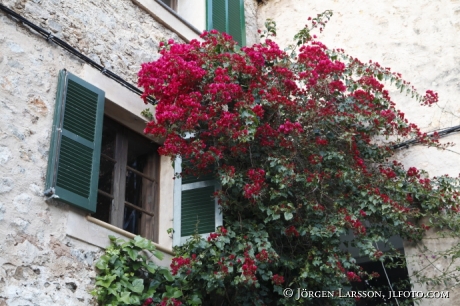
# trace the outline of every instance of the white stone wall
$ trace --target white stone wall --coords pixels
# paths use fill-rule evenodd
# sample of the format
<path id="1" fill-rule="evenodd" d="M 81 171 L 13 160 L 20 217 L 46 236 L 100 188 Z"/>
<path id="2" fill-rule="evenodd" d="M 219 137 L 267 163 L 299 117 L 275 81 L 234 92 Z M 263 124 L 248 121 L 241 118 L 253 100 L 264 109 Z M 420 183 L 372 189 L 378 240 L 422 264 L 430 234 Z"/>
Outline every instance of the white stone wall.
<path id="1" fill-rule="evenodd" d="M 257 10 L 258 6 L 256 0 L 244 0 L 245 10 L 245 15 L 246 37 L 246 44 L 249 46 L 259 42 L 259 35 L 257 31 L 258 30 L 257 17 Z"/>
<path id="2" fill-rule="evenodd" d="M 185 19 L 185 20 L 191 24 L 197 29 L 202 32 L 206 29 L 206 0 L 192 0 L 194 1 L 186 0 L 179 0 L 177 3 L 177 11 L 178 15 Z"/>
<path id="3" fill-rule="evenodd" d="M 401 94 L 395 99 L 399 108 L 406 113 L 408 119 L 416 123 L 426 131 L 460 124 L 460 104 L 458 100 L 460 92 L 460 54 L 458 50 L 460 43 L 460 1 L 456 0 L 409 0 L 405 1 L 389 0 L 382 1 L 332 0 L 270 0 L 264 5 L 259 6 L 258 17 L 259 28 L 263 28 L 264 21 L 269 17 L 277 21 L 277 42 L 284 46 L 292 42 L 293 36 L 307 24 L 307 18 L 329 9 L 333 10 L 334 15 L 322 34 L 317 33 L 318 39 L 331 48 L 342 48 L 349 54 L 360 59 L 364 62 L 371 60 L 379 62 L 383 67 L 391 67 L 393 71 L 401 73 L 404 78 L 416 86 L 422 94 L 429 88 L 439 93 L 440 103 L 432 108 L 421 107 Z"/>
<path id="4" fill-rule="evenodd" d="M 307 18 L 329 9 L 334 11 L 334 15 L 322 34 L 317 33 L 318 39 L 331 48 L 342 48 L 349 54 L 365 62 L 370 60 L 379 62 L 383 67 L 391 67 L 393 71 L 401 73 L 404 78 L 412 83 L 422 93 L 429 89 L 439 93 L 440 103 L 431 107 L 422 107 L 412 100 L 391 89 L 397 107 L 403 111 L 408 119 L 417 124 L 425 132 L 460 125 L 460 0 L 405 0 L 364 1 L 352 0 L 267 0 L 258 8 L 258 24 L 261 29 L 267 17 L 273 19 L 277 22 L 277 42 L 284 47 L 291 43 L 293 37 L 307 22 Z M 417 146 L 399 151 L 398 157 L 408 167 L 414 166 L 426 169 L 433 176 L 444 174 L 456 176 L 460 173 L 460 134 L 456 133 L 442 139 L 445 142 L 454 142 L 458 144 L 444 151 Z M 459 289 L 450 289 L 451 299 L 424 300 L 421 305 L 456 305 L 460 299 Z M 410 273 L 417 266 L 413 263 L 419 258 L 417 248 L 408 244 L 405 249 L 412 263 L 409 267 Z M 441 245 L 452 244 L 453 240 L 433 241 L 434 233 L 430 232 L 425 242 L 435 250 Z M 442 262 L 437 262 L 438 268 L 443 266 Z"/>

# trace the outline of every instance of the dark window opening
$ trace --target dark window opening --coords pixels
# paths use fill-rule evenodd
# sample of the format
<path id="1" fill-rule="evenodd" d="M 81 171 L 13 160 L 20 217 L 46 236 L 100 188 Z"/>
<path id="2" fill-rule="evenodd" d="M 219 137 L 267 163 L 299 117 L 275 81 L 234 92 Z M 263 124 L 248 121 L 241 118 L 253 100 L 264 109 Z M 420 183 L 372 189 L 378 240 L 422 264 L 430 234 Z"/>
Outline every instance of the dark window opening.
<path id="1" fill-rule="evenodd" d="M 155 230 L 155 211 L 157 206 L 158 182 L 159 158 L 157 152 L 158 146 L 149 139 L 123 126 L 105 115 L 104 119 L 100 165 L 97 206 L 94 217 L 123 229 L 134 234 L 138 234 L 155 241 L 156 234 Z"/>
<path id="2" fill-rule="evenodd" d="M 408 271 L 405 262 L 401 259 L 393 261 L 387 260 L 384 262 L 385 270 L 380 261 L 371 261 L 360 264 L 364 271 L 371 273 L 374 272 L 378 273 L 380 276 L 371 280 L 365 280 L 361 282 L 353 283 L 353 290 L 360 291 L 380 291 L 386 298 L 361 299 L 356 302 L 356 306 L 360 306 L 395 305 L 393 306 L 402 305 L 413 305 L 413 302 L 411 298 L 398 297 L 398 304 L 394 298 L 390 298 L 390 291 L 398 292 L 401 291 L 411 291 L 411 286 Z M 389 283 L 391 283 L 391 288 L 389 284 Z"/>

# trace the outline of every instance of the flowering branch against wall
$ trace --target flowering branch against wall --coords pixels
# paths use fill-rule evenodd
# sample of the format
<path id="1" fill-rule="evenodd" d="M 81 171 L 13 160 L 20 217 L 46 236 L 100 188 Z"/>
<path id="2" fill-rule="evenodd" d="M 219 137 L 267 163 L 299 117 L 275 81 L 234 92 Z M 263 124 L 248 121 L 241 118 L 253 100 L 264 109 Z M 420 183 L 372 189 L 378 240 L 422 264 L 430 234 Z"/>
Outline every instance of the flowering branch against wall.
<path id="1" fill-rule="evenodd" d="M 153 97 L 158 101 L 154 120 L 148 123 L 145 132 L 166 140 L 158 152 L 173 158 L 180 156 L 192 161 L 182 174 L 201 175 L 212 170 L 222 187 L 215 195 L 224 216 L 224 226 L 206 240 L 196 236 L 175 250 L 177 254 L 171 265 L 172 281 L 152 294 L 152 301 L 164 305 L 193 305 L 207 301 L 217 304 L 238 305 L 303 305 L 315 302 L 310 299 L 289 300 L 282 297 L 282 288 L 287 286 L 312 290 L 334 290 L 377 277 L 373 271 L 363 271 L 348 251 L 341 247 L 341 236 L 353 234 L 352 245 L 371 260 L 382 261 L 399 258 L 400 254 L 388 239 L 396 234 L 407 240 L 420 241 L 428 228 L 444 225 L 447 220 L 458 220 L 458 180 L 447 176 L 432 178 L 423 170 L 412 167 L 407 169 L 394 158 L 394 145 L 410 137 L 425 145 L 442 149 L 435 135 L 430 137 L 407 119 L 397 108 L 383 82 L 388 82 L 423 105 L 432 105 L 438 101 L 437 94 L 429 90 L 422 95 L 398 74 L 373 62 L 364 63 L 346 54 L 340 49 L 329 49 L 312 34 L 313 29 L 322 30 L 333 13 L 328 11 L 310 19 L 310 25 L 300 31 L 289 50 L 283 51 L 271 38 L 277 34 L 274 21 L 267 21 L 262 43 L 239 49 L 231 37 L 213 30 L 202 35 L 203 42 L 194 40 L 187 44 L 179 44 L 171 40 L 161 45 L 159 60 L 143 64 L 139 76 L 139 85 L 144 88 L 144 98 Z M 329 299 L 323 304 L 336 305 L 353 304 L 355 300 Z M 376 248 L 376 242 L 386 243 L 390 249 L 384 253 Z M 419 221 L 428 216 L 426 223 Z"/>

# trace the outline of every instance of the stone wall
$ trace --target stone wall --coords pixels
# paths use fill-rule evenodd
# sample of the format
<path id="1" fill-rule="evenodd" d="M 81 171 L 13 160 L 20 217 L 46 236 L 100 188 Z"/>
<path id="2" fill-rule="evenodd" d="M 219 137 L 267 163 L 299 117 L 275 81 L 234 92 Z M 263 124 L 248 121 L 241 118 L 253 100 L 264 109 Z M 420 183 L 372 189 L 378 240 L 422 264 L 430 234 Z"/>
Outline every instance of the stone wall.
<path id="1" fill-rule="evenodd" d="M 50 134 L 58 71 L 64 67 L 77 73 L 81 70 L 82 65 L 63 51 L 51 45 L 4 15 L 0 14 L 1 31 L 0 38 L 0 207 L 0 305 L 87 305 L 92 303 L 88 290 L 95 277 L 93 262 L 99 251 L 87 245 L 83 246 L 77 242 L 66 238 L 64 228 L 68 209 L 45 203 L 43 195 Z"/>
<path id="2" fill-rule="evenodd" d="M 431 107 L 421 107 L 414 101 L 390 88 L 398 108 L 405 113 L 407 119 L 419 125 L 423 131 L 429 132 L 438 129 L 460 125 L 460 55 L 458 51 L 460 46 L 460 0 L 414 0 L 400 1 L 396 0 L 376 1 L 340 0 L 266 0 L 258 9 L 258 20 L 259 28 L 263 28 L 264 21 L 269 17 L 277 22 L 277 35 L 276 40 L 283 48 L 291 43 L 293 37 L 307 22 L 307 18 L 329 9 L 335 13 L 322 34 L 318 33 L 318 39 L 331 48 L 342 48 L 349 54 L 365 62 L 371 60 L 379 62 L 383 67 L 391 67 L 393 71 L 401 73 L 404 78 L 412 83 L 422 93 L 429 89 L 439 93 L 440 103 Z M 408 168 L 412 166 L 426 169 L 434 177 L 445 173 L 456 177 L 460 172 L 460 135 L 456 133 L 445 138 L 441 141 L 458 143 L 444 152 L 415 145 L 408 149 L 400 150 L 398 156 Z M 424 300 L 421 305 L 455 305 L 460 299 L 460 291 L 452 289 L 450 293 L 451 299 Z M 409 267 L 410 273 L 421 266 L 414 263 L 420 255 L 417 247 L 407 244 L 405 250 L 412 263 Z M 425 243 L 432 247 L 432 251 L 440 250 L 440 245 L 452 244 L 453 240 L 434 241 L 435 233 L 429 231 Z M 447 264 L 438 261 L 430 273 L 437 268 L 444 268 Z"/>
<path id="3" fill-rule="evenodd" d="M 256 0 L 244 0 L 245 10 L 245 15 L 246 37 L 246 44 L 249 46 L 259 42 L 259 35 L 257 31 L 258 30 L 257 17 L 257 11 L 258 7 L 257 2 Z"/>
<path id="4" fill-rule="evenodd" d="M 68 215 L 72 212 L 67 205 L 45 202 L 43 194 L 58 73 L 63 67 L 77 75 L 81 74 L 84 66 L 82 62 L 0 12 L 0 305 L 94 305 L 94 300 L 89 292 L 94 286 L 95 271 L 94 262 L 101 252 L 100 248 L 66 236 Z M 130 82 L 136 83 L 136 76 L 141 63 L 155 59 L 159 40 L 163 38 L 173 38 L 180 41 L 177 35 L 160 24 L 144 11 L 129 0 L 95 1 L 62 1 L 58 0 L 8 1 L 2 3 L 36 24 L 48 30 L 97 62 L 112 70 Z"/>
<path id="5" fill-rule="evenodd" d="M 158 57 L 157 50 L 159 41 L 164 38 L 170 38 L 181 41 L 177 34 L 167 29 L 130 0 L 96 0 L 84 1 L 46 0 L 4 0 L 3 4 L 39 26 L 49 31 L 55 36 L 61 38 L 96 62 L 133 83 L 137 84 L 137 74 L 141 63 L 154 60 Z"/>
<path id="6" fill-rule="evenodd" d="M 442 0 L 438 1 L 420 0 L 401 1 L 391 0 L 377 2 L 373 1 L 317 0 L 310 1 L 294 0 L 271 0 L 259 7 L 258 16 L 259 28 L 263 28 L 264 21 L 269 17 L 277 21 L 277 42 L 284 46 L 292 42 L 293 37 L 307 22 L 307 18 L 329 9 L 333 10 L 334 15 L 322 34 L 318 33 L 318 39 L 331 48 L 342 48 L 349 54 L 365 62 L 373 60 L 399 73 L 418 88 L 421 93 L 431 89 L 439 93 L 440 101 L 439 105 L 431 108 L 418 106 L 416 102 L 410 101 L 403 95 L 397 95 L 396 100 L 398 107 L 405 113 L 407 118 L 416 123 L 426 131 L 460 124 L 460 110 L 457 98 L 460 92 L 460 55 L 457 51 L 460 44 L 460 0 Z"/>

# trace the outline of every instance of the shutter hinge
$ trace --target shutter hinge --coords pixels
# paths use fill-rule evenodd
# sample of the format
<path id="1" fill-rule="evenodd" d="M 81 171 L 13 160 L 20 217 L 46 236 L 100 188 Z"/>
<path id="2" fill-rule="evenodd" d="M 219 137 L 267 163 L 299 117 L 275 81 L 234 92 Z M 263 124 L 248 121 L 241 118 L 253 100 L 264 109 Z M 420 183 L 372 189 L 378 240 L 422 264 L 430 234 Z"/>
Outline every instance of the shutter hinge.
<path id="1" fill-rule="evenodd" d="M 48 198 L 47 200 L 54 198 L 59 198 L 59 196 L 55 194 L 55 189 L 56 188 L 52 187 L 50 188 L 46 190 L 45 190 L 43 194 Z"/>

